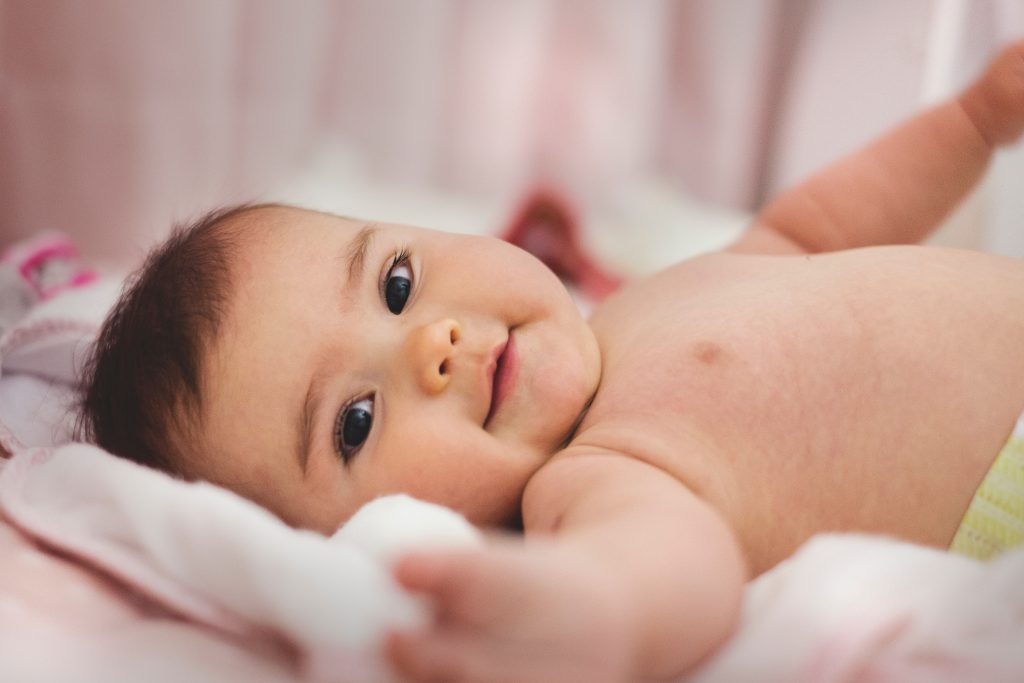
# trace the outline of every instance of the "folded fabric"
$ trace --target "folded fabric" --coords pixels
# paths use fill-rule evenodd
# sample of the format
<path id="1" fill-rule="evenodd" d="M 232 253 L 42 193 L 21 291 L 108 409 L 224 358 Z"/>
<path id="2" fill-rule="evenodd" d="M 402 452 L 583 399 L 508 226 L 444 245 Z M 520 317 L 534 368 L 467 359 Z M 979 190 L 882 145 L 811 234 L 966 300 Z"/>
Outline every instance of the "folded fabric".
<path id="1" fill-rule="evenodd" d="M 205 483 L 186 483 L 80 443 L 62 447 L 22 452 L 13 457 L 0 474 L 0 507 L 6 517 L 25 533 L 102 572 L 147 601 L 192 622 L 250 642 L 257 652 L 268 637 L 296 651 L 301 673 L 313 680 L 391 681 L 391 676 L 380 654 L 384 637 L 391 629 L 415 627 L 430 616 L 425 606 L 399 588 L 390 575 L 389 564 L 397 553 L 413 547 L 476 543 L 478 533 L 456 513 L 403 496 L 384 498 L 367 505 L 333 538 L 290 528 L 263 509 L 223 489 Z"/>
<path id="2" fill-rule="evenodd" d="M 1024 681 L 1024 550 L 1013 551 L 990 563 L 882 537 L 851 534 L 822 534 L 811 539 L 794 556 L 748 586 L 742 623 L 735 637 L 691 679 L 693 683 L 727 683 L 750 680 L 795 683 L 962 683 Z"/>

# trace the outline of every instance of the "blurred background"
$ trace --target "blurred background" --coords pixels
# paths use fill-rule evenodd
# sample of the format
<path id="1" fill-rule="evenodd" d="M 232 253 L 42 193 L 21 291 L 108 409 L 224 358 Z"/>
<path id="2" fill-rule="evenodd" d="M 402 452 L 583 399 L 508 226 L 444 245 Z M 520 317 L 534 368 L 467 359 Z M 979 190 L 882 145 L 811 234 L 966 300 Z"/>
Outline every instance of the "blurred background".
<path id="1" fill-rule="evenodd" d="M 965 85 L 999 46 L 1024 34 L 1024 3 L 1019 0 L 629 0 L 88 0 L 0 0 L 0 247 L 44 229 L 62 229 L 78 243 L 86 260 L 111 269 L 130 267 L 176 223 L 222 205 L 248 200 L 286 200 L 353 215 L 466 231 L 500 232 L 531 188 L 552 187 L 574 208 L 589 247 L 614 271 L 637 273 L 729 241 L 764 201 L 826 162 L 860 145 L 896 121 Z M 1024 256 L 1024 161 L 1020 151 L 1003 155 L 979 192 L 936 240 Z"/>

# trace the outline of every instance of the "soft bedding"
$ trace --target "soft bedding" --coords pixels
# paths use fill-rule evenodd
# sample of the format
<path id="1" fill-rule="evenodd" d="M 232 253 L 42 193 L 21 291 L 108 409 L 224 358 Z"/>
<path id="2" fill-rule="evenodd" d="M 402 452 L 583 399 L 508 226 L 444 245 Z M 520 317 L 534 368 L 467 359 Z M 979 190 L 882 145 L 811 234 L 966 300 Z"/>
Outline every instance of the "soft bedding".
<path id="1" fill-rule="evenodd" d="M 0 654 L 4 678 L 21 681 L 240 680 L 391 681 L 392 675 L 380 653 L 386 631 L 429 619 L 429 606 L 404 593 L 390 578 L 389 563 L 401 550 L 422 544 L 479 543 L 478 534 L 454 513 L 400 496 L 374 501 L 331 538 L 288 528 L 265 511 L 227 491 L 205 484 L 186 484 L 70 440 L 73 373 L 117 284 L 103 282 L 60 296 L 39 307 L 0 340 L 0 443 L 10 455 L 0 466 Z M 749 585 L 743 621 L 734 638 L 687 680 L 698 681 L 1024 681 L 1024 550 L 987 564 L 883 538 L 833 534 L 810 540 L 794 557 Z"/>

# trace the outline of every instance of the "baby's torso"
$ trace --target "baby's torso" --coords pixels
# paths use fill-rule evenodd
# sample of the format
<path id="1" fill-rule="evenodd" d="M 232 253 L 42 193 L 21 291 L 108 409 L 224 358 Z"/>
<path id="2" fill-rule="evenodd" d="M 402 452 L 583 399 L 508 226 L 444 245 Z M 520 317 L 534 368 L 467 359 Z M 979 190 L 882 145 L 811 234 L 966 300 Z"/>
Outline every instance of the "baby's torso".
<path id="1" fill-rule="evenodd" d="M 604 367 L 601 388 L 572 445 L 616 449 L 668 471 L 715 506 L 734 527 L 756 573 L 776 564 L 816 531 L 855 530 L 887 533 L 938 546 L 947 546 L 977 486 L 1024 408 L 1024 262 L 974 253 L 918 247 L 886 247 L 803 257 L 767 257 L 714 254 L 683 263 L 626 288 L 601 306 L 591 321 L 602 349 Z"/>

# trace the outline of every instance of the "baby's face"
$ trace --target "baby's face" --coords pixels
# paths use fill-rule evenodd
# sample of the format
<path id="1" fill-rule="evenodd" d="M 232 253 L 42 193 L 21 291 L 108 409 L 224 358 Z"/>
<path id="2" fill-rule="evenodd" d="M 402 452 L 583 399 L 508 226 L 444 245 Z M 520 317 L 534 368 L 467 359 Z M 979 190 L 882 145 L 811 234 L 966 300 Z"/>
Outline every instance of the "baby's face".
<path id="1" fill-rule="evenodd" d="M 400 492 L 453 507 L 479 524 L 500 524 L 515 516 L 525 482 L 562 444 L 598 385 L 600 363 L 596 340 L 557 278 L 534 257 L 499 240 L 395 225 L 369 224 L 297 209 L 271 208 L 247 214 L 244 219 L 259 226 L 246 229 L 233 269 L 234 282 L 221 330 L 206 358 L 197 454 L 184 462 L 186 474 L 222 484 L 272 510 L 291 525 L 331 532 L 364 503 L 379 495 Z"/>

